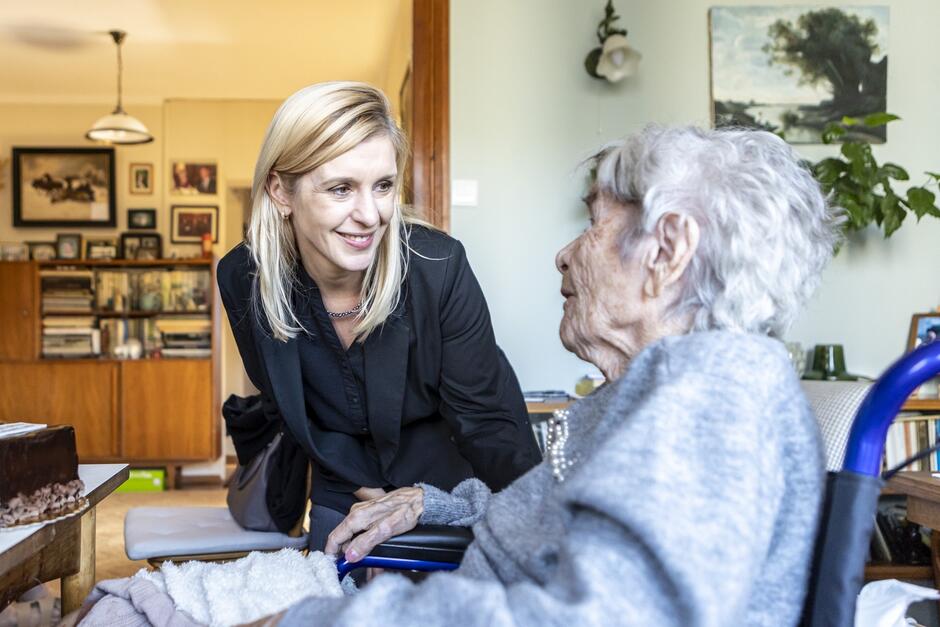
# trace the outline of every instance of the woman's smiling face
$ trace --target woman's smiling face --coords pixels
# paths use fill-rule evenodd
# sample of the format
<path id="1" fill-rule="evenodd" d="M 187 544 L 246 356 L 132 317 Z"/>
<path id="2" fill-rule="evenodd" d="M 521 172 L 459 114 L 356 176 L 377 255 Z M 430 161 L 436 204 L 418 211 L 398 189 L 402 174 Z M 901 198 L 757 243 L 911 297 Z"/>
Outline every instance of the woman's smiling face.
<path id="1" fill-rule="evenodd" d="M 394 212 L 397 173 L 395 148 L 388 136 L 380 135 L 368 139 L 342 155 L 299 177 L 286 204 L 291 217 L 298 245 L 305 267 L 321 278 L 330 277 L 337 278 L 346 273 L 361 273 L 370 266 Z"/>

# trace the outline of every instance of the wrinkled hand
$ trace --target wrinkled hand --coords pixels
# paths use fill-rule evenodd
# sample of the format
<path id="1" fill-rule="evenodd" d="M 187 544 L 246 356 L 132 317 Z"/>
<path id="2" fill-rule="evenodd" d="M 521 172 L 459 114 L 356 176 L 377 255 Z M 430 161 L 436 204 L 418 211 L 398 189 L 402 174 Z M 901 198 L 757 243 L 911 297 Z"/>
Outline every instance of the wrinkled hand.
<path id="1" fill-rule="evenodd" d="M 415 487 L 408 487 L 395 490 L 377 499 L 354 504 L 348 515 L 330 534 L 325 547 L 325 554 L 336 555 L 343 551 L 345 559 L 349 562 L 357 562 L 370 553 L 374 547 L 392 537 L 413 529 L 423 511 L 423 489 Z"/>
<path id="2" fill-rule="evenodd" d="M 381 488 L 360 487 L 360 488 L 353 492 L 354 496 L 360 501 L 366 501 L 376 499 L 386 494 L 385 490 Z"/>

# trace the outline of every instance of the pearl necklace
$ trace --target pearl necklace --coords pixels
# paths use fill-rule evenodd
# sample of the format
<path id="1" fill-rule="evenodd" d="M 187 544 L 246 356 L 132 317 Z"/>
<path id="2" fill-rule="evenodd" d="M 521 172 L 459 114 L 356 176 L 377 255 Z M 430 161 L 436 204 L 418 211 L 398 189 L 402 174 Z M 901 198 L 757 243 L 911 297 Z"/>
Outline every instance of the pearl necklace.
<path id="1" fill-rule="evenodd" d="M 548 422 L 548 430 L 546 442 L 546 450 L 554 478 L 559 482 L 564 482 L 565 474 L 574 464 L 576 460 L 567 458 L 565 450 L 569 435 L 569 427 L 568 423 L 569 413 L 568 409 L 560 409 L 554 411 Z"/>

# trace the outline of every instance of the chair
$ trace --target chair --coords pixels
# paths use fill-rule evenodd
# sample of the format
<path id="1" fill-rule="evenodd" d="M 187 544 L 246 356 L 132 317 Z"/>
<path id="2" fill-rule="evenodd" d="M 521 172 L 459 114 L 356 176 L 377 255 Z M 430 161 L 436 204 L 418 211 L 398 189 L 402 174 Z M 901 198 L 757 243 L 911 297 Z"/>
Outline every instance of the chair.
<path id="1" fill-rule="evenodd" d="M 871 381 L 829 381 L 807 380 L 801 382 L 801 386 L 817 419 L 825 451 L 827 472 L 840 470 L 844 460 L 847 441 L 856 414 L 871 386 Z"/>
<path id="2" fill-rule="evenodd" d="M 154 567 L 165 561 L 225 561 L 240 558 L 252 551 L 275 551 L 285 548 L 302 550 L 307 548 L 307 536 L 292 537 L 285 534 L 244 530 L 233 520 L 227 508 L 223 507 L 140 507 L 130 509 L 127 514 L 124 527 L 125 551 L 129 559 L 136 560 L 146 559 Z"/>
<path id="3" fill-rule="evenodd" d="M 921 346 L 898 360 L 875 382 L 867 388 L 850 428 L 846 430 L 845 407 L 851 406 L 861 393 L 860 388 L 845 386 L 842 397 L 817 394 L 822 388 L 809 387 L 810 399 L 827 439 L 827 466 L 842 469 L 829 472 L 802 623 L 810 627 L 851 627 L 854 623 L 855 603 L 862 585 L 865 560 L 874 524 L 874 514 L 882 487 L 881 466 L 887 430 L 905 401 L 918 386 L 940 373 L 940 341 Z M 336 563 L 341 577 L 354 567 L 379 566 L 390 568 L 432 570 L 434 560 L 429 545 L 421 542 L 424 530 L 420 527 L 377 546 L 373 553 L 352 566 L 342 559 Z M 461 552 L 458 547 L 469 543 L 466 528 L 437 528 L 432 542 L 451 546 L 451 561 L 437 563 L 443 568 L 452 569 L 458 567 L 452 556 Z M 385 562 L 382 556 L 389 549 L 395 552 L 395 563 Z M 847 432 L 844 446 L 840 443 Z"/>

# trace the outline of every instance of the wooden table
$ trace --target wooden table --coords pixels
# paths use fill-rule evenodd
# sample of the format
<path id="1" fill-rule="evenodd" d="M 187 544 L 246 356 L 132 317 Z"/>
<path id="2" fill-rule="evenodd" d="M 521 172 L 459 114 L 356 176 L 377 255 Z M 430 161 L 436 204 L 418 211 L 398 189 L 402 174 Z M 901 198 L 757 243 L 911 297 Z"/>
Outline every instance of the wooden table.
<path id="1" fill-rule="evenodd" d="M 95 539 L 96 505 L 128 479 L 129 467 L 124 464 L 79 464 L 79 476 L 84 483 L 89 506 L 84 514 L 36 527 L 0 531 L 0 610 L 33 586 L 61 577 L 62 603 L 62 615 L 77 609 L 95 584 Z"/>

